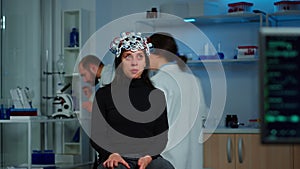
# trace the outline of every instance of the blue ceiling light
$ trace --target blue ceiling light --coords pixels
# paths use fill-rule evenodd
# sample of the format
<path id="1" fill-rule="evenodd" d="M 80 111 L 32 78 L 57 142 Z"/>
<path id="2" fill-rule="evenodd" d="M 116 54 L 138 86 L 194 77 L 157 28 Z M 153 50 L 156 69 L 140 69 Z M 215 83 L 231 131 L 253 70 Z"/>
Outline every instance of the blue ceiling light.
<path id="1" fill-rule="evenodd" d="M 185 18 L 184 21 L 187 22 L 195 22 L 197 20 L 194 18 Z"/>

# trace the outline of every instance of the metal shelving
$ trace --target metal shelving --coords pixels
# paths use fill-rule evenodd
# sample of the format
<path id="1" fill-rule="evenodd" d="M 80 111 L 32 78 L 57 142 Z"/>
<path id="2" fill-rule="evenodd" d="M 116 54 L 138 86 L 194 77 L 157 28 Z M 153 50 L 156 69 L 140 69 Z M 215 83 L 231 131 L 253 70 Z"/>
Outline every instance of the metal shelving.
<path id="1" fill-rule="evenodd" d="M 217 24 L 224 23 L 242 23 L 259 22 L 260 24 L 260 26 L 262 26 L 264 21 L 263 15 L 259 13 L 255 13 L 246 12 L 242 13 L 236 13 L 219 15 L 215 15 L 201 16 L 185 18 L 186 20 L 189 19 L 194 19 L 194 24 L 197 25 Z"/>
<path id="2" fill-rule="evenodd" d="M 190 22 L 196 25 L 218 24 L 223 23 L 243 23 L 258 22 L 262 27 L 263 21 L 264 23 L 264 18 L 263 14 L 259 13 L 256 13 L 245 12 L 241 13 L 237 13 L 218 15 L 212 15 L 198 16 L 186 18 L 182 19 L 183 18 L 174 18 L 176 17 L 170 18 L 156 18 L 139 20 L 135 23 L 140 24 L 142 24 L 153 27 L 162 27 L 179 26 L 185 23 L 186 22 Z"/>
<path id="3" fill-rule="evenodd" d="M 33 139 L 32 137 L 34 133 L 33 130 L 33 125 L 35 124 L 39 124 L 44 126 L 44 128 L 48 128 L 46 126 L 51 123 L 55 124 L 66 123 L 78 123 L 78 119 L 76 118 L 60 119 L 52 119 L 45 116 L 11 116 L 11 120 L 0 120 L 0 122 L 1 126 L 7 124 L 21 124 L 19 123 L 25 124 L 28 129 L 27 130 L 27 160 L 23 160 L 27 163 L 19 164 L 15 164 L 15 166 L 13 167 L 20 168 L 29 168 L 27 169 L 36 168 L 52 167 L 67 168 L 76 168 L 74 167 L 79 166 L 86 165 L 84 166 L 91 165 L 93 161 L 86 161 L 80 160 L 75 163 L 68 163 L 62 164 L 58 163 L 49 165 L 42 165 L 32 164 L 32 159 Z M 64 138 L 61 138 L 62 139 L 64 143 L 62 144 L 70 144 L 68 145 L 75 144 L 77 147 L 77 143 L 64 142 Z M 18 153 L 16 152 L 7 152 L 5 153 L 0 155 L 1 158 L 3 158 L 2 156 L 8 155 L 10 153 Z M 42 143 L 42 138 L 49 139 L 47 134 L 46 134 L 42 136 L 41 137 L 41 141 Z M 57 133 L 53 133 L 53 138 L 58 137 Z M 4 167 L 8 168 L 8 166 L 1 166 L 4 164 L 0 164 L 0 168 Z M 72 132 L 72 131 L 66 129 L 65 128 L 66 132 Z M 62 127 L 66 127 L 63 124 Z M 63 133 L 63 137 L 66 133 Z"/>
<path id="4" fill-rule="evenodd" d="M 269 22 L 270 20 L 274 21 L 276 26 L 278 25 L 278 22 L 287 22 L 300 21 L 300 12 L 299 10 L 297 11 L 287 11 L 277 12 L 269 14 L 267 14 L 267 16 L 265 17 L 267 17 L 266 21 L 268 26 L 271 24 Z"/>
<path id="5" fill-rule="evenodd" d="M 187 65 L 192 67 L 196 66 L 200 66 L 202 65 L 203 67 L 205 63 L 205 65 L 214 64 L 220 64 L 224 65 L 231 64 L 248 64 L 255 63 L 255 64 L 260 60 L 257 58 L 249 58 L 245 59 L 215 59 L 199 60 L 189 60 L 187 63 Z"/>

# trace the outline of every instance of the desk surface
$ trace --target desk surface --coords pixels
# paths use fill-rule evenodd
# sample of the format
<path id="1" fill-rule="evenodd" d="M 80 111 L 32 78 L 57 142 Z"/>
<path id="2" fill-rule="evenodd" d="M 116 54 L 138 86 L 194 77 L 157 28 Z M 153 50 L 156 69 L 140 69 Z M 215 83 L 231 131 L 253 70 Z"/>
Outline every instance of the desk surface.
<path id="1" fill-rule="evenodd" d="M 49 118 L 46 116 L 11 116 L 9 120 L 0 120 L 0 123 L 28 123 L 30 122 L 35 123 L 33 122 L 40 123 L 45 123 L 58 122 L 62 122 L 75 121 L 79 119 L 75 118 L 63 118 L 57 119 Z"/>
<path id="2" fill-rule="evenodd" d="M 260 129 L 258 128 L 245 127 L 233 128 L 232 128 L 219 127 L 214 130 L 206 129 L 205 128 L 203 133 L 210 133 L 227 134 L 255 134 L 260 133 Z"/>

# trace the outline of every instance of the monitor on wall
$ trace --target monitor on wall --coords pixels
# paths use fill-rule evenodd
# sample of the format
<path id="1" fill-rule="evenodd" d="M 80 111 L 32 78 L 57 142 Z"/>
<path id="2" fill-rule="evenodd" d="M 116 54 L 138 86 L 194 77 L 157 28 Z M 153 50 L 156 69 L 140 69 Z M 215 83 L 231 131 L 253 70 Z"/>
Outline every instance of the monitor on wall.
<path id="1" fill-rule="evenodd" d="M 300 28 L 272 27 L 265 27 L 260 29 L 259 36 L 260 69 L 260 98 L 261 128 L 261 135 L 262 143 L 300 143 Z"/>

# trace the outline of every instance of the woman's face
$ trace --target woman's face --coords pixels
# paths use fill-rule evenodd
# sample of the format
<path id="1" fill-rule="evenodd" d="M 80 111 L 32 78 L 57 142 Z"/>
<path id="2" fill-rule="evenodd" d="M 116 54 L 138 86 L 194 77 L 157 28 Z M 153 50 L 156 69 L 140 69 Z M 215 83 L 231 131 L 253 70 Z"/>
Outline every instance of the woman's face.
<path id="1" fill-rule="evenodd" d="M 146 57 L 144 51 L 140 50 L 134 52 L 130 51 L 127 51 L 123 52 L 122 56 L 122 69 L 125 75 L 129 78 L 140 78 L 142 73 L 146 66 Z"/>

